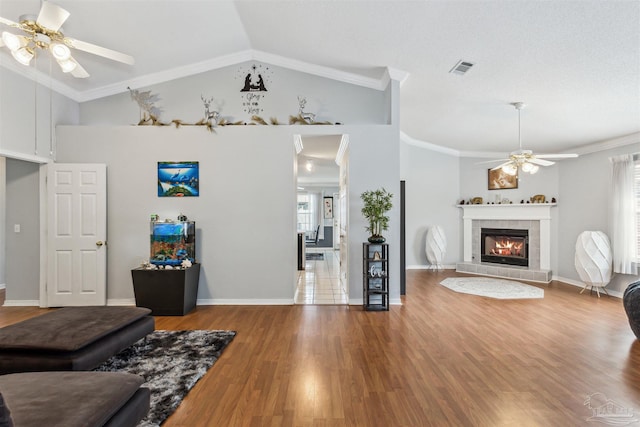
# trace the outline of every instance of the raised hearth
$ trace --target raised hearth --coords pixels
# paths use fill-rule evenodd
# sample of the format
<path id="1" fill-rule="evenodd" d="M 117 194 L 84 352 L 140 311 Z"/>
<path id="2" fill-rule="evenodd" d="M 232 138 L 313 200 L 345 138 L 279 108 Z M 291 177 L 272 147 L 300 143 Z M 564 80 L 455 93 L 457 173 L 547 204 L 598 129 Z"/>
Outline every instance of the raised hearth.
<path id="1" fill-rule="evenodd" d="M 461 272 L 500 277 L 513 278 L 547 283 L 551 281 L 550 260 L 551 222 L 551 209 L 555 204 L 547 204 L 470 205 L 459 205 L 464 210 L 463 221 L 464 230 L 463 235 L 464 244 L 463 249 L 464 257 L 463 262 L 457 263 L 456 270 Z M 525 265 L 508 265 L 495 263 L 495 258 L 490 262 L 483 256 L 481 232 L 481 228 L 522 230 L 527 233 L 527 254 L 528 260 Z"/>

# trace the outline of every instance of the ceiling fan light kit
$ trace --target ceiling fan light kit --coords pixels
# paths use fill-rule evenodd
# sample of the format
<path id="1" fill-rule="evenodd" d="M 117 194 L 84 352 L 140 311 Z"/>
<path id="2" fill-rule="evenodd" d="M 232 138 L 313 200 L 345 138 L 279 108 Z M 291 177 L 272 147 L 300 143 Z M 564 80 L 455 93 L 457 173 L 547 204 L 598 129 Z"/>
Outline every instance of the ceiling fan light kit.
<path id="1" fill-rule="evenodd" d="M 8 19 L 0 17 L 0 23 L 22 31 L 27 35 L 19 35 L 3 30 L 0 46 L 4 45 L 9 49 L 15 60 L 28 67 L 39 50 L 49 51 L 64 73 L 70 73 L 77 78 L 84 78 L 89 77 L 89 73 L 72 57 L 70 48 L 80 50 L 133 66 L 134 58 L 128 55 L 89 43 L 67 37 L 62 33 L 61 26 L 71 14 L 67 10 L 45 0 L 37 17 L 33 15 L 21 15 L 18 22 L 14 22 Z"/>
<path id="2" fill-rule="evenodd" d="M 519 149 L 510 153 L 508 159 L 498 159 L 480 163 L 490 163 L 498 161 L 504 161 L 490 170 L 502 170 L 506 175 L 515 176 L 520 169 L 523 173 L 534 174 L 538 172 L 540 166 L 550 166 L 556 163 L 547 159 L 554 158 L 554 159 L 579 157 L 577 154 L 534 154 L 532 150 L 527 150 L 522 148 L 521 128 L 521 115 L 520 111 L 526 106 L 523 102 L 515 102 L 510 104 L 515 107 L 518 112 L 518 133 Z"/>

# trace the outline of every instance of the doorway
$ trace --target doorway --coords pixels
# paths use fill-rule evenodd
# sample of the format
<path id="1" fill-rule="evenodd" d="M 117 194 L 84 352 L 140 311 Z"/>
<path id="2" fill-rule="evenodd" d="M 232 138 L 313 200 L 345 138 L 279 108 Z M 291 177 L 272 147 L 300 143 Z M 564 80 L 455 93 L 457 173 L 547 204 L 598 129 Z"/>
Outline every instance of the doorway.
<path id="1" fill-rule="evenodd" d="M 346 265 L 341 256 L 342 239 L 347 235 L 341 231 L 346 227 L 341 221 L 344 216 L 342 212 L 343 205 L 340 195 L 346 193 L 346 180 L 341 180 L 341 167 L 338 153 L 344 151 L 342 147 L 345 138 L 341 135 L 315 136 L 300 136 L 296 136 L 297 165 L 296 180 L 297 187 L 296 204 L 297 232 L 303 236 L 304 248 L 302 252 L 304 257 L 297 274 L 294 300 L 294 304 L 348 304 L 348 286 L 346 280 Z"/>

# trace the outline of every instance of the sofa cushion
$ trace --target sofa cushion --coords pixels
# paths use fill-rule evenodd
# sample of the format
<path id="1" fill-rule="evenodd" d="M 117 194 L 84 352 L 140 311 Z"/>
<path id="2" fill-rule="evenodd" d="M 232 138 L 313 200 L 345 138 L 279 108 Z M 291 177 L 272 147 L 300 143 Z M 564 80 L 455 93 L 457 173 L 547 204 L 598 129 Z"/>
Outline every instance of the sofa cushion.
<path id="1" fill-rule="evenodd" d="M 0 376 L 0 390 L 10 411 L 15 425 L 20 427 L 63 426 L 67 427 L 84 426 L 101 426 L 108 422 L 129 400 L 138 390 L 144 381 L 141 377 L 127 373 L 113 372 L 40 372 L 36 373 L 20 373 Z"/>
<path id="2" fill-rule="evenodd" d="M 0 393 L 0 427 L 13 427 L 14 425 L 11 416 L 10 411 L 6 405 L 3 397 Z"/>
<path id="3" fill-rule="evenodd" d="M 68 352 L 77 350 L 150 314 L 151 310 L 139 307 L 125 307 L 101 306 L 99 307 L 70 307 L 58 309 L 44 314 L 0 329 L 0 350 L 31 350 Z"/>

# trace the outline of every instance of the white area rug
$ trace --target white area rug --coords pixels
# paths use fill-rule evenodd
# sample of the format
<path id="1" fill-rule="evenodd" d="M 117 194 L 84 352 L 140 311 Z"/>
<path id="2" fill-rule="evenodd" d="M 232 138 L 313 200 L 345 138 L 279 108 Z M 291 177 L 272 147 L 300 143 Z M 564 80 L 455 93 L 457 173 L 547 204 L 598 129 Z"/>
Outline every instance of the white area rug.
<path id="1" fill-rule="evenodd" d="M 476 295 L 499 299 L 519 299 L 540 298 L 544 298 L 544 290 L 537 287 L 514 281 L 483 277 L 458 277 L 456 278 L 445 278 L 440 284 L 456 292 Z"/>

